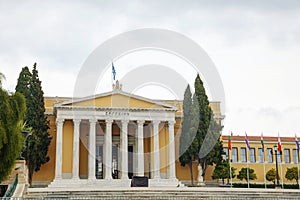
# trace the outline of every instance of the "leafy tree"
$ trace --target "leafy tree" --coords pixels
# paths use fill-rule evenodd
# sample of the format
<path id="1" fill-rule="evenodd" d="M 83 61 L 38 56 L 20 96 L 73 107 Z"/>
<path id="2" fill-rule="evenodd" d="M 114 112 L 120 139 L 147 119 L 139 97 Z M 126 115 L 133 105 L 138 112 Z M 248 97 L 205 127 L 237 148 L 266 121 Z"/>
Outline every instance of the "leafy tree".
<path id="1" fill-rule="evenodd" d="M 287 180 L 293 180 L 294 178 L 297 184 L 298 182 L 299 172 L 297 167 L 290 167 L 292 168 L 287 168 L 286 175 L 285 173 L 285 178 L 289 179 Z"/>
<path id="2" fill-rule="evenodd" d="M 192 185 L 194 185 L 193 180 L 193 172 L 192 167 L 193 161 L 197 158 L 198 150 L 198 142 L 195 136 L 196 136 L 198 120 L 199 120 L 198 114 L 199 112 L 197 103 L 193 103 L 197 101 L 192 101 L 192 96 L 189 85 L 188 85 L 185 91 L 183 103 L 183 112 L 182 131 L 180 139 L 180 156 L 179 160 L 182 166 L 189 165 Z"/>
<path id="3" fill-rule="evenodd" d="M 231 177 L 230 176 L 230 167 L 229 160 L 222 160 L 222 162 L 218 163 L 215 168 L 212 177 L 214 179 L 222 179 L 222 183 L 224 184 L 224 180 L 227 179 L 227 183 L 229 183 L 229 180 L 232 177 L 233 179 L 236 175 L 235 172 L 236 168 L 232 167 L 231 168 Z"/>
<path id="4" fill-rule="evenodd" d="M 0 156 L 1 160 L 0 165 L 0 182 L 6 178 L 10 174 L 11 170 L 14 165 L 15 161 L 20 155 L 21 150 L 22 146 L 22 140 L 23 142 L 21 131 L 21 126 L 24 116 L 26 108 L 25 100 L 24 96 L 19 93 L 9 94 L 0 87 L 0 147 Z"/>
<path id="5" fill-rule="evenodd" d="M 4 74 L 0 72 L 0 87 L 2 87 L 2 80 L 5 80 L 5 75 Z"/>
<path id="6" fill-rule="evenodd" d="M 241 180 L 246 179 L 244 180 L 248 181 L 247 172 L 247 168 L 243 168 L 239 171 L 239 175 L 238 173 L 237 178 Z M 249 180 L 253 180 L 257 179 L 257 177 L 255 173 L 254 174 L 254 169 L 250 168 L 248 168 L 249 174 Z"/>
<path id="7" fill-rule="evenodd" d="M 210 165 L 216 164 L 222 161 L 223 147 L 222 143 L 220 139 L 221 134 L 222 126 L 215 121 L 213 117 L 213 113 L 209 105 L 208 97 L 207 97 L 205 89 L 202 81 L 198 73 L 194 83 L 195 89 L 195 100 L 197 101 L 199 110 L 199 123 L 197 127 L 198 128 L 196 136 L 198 145 L 198 161 L 201 166 L 203 170 L 202 176 L 204 176 L 206 171 L 207 166 Z"/>
<path id="8" fill-rule="evenodd" d="M 276 170 L 273 168 L 269 170 L 266 174 L 266 180 L 271 181 L 274 183 L 275 186 L 276 174 Z"/>
<path id="9" fill-rule="evenodd" d="M 31 186 L 33 173 L 36 171 L 39 171 L 41 166 L 49 161 L 49 156 L 47 156 L 48 149 L 51 141 L 51 138 L 48 132 L 49 128 L 47 118 L 44 113 L 45 113 L 44 100 L 43 93 L 40 79 L 39 81 L 38 72 L 36 68 L 36 64 L 35 62 L 32 72 L 31 76 L 26 68 L 22 68 L 16 89 L 17 91 L 19 90 L 26 97 L 28 108 L 27 106 L 26 121 L 27 125 L 32 128 L 32 135 L 28 138 L 25 150 L 23 154 L 26 160 L 27 165 L 29 170 L 29 183 Z M 20 85 L 25 84 L 22 86 Z M 30 81 L 27 80 L 30 79 Z"/>

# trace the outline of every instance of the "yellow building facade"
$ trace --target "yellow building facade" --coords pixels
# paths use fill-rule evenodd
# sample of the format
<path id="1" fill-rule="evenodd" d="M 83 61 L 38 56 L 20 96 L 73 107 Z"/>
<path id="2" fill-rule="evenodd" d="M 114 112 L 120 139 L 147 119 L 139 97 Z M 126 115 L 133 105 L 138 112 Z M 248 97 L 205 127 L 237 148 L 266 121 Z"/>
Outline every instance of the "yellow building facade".
<path id="1" fill-rule="evenodd" d="M 236 175 L 243 168 L 247 167 L 254 169 L 257 179 L 249 182 L 258 183 L 264 183 L 265 181 L 270 184 L 272 183 L 265 180 L 265 174 L 272 168 L 276 169 L 276 162 L 274 146 L 278 146 L 278 137 L 263 137 L 264 144 L 264 148 L 262 148 L 261 140 L 261 136 L 248 136 L 248 140 L 250 145 L 250 149 L 247 148 L 245 141 L 245 136 L 231 136 L 231 143 L 232 149 L 230 152 L 228 149 L 228 136 L 222 136 L 224 151 L 226 154 L 226 158 L 230 158 L 232 167 L 236 168 Z M 280 178 L 280 183 L 296 183 L 295 180 L 291 181 L 287 180 L 285 176 L 287 168 L 295 167 L 299 168 L 299 158 L 295 138 L 289 137 L 280 137 L 282 153 L 277 152 L 278 170 L 278 174 Z M 235 178 L 234 177 L 233 182 L 241 182 L 239 179 Z"/>
<path id="2" fill-rule="evenodd" d="M 41 167 L 40 171 L 33 173 L 33 183 L 39 185 L 49 185 L 49 187 L 59 187 L 63 185 L 70 185 L 76 187 L 87 183 L 102 186 L 108 185 L 113 186 L 130 186 L 130 179 L 134 176 L 146 176 L 150 178 L 150 185 L 177 186 L 181 180 L 190 180 L 189 166 L 182 167 L 179 162 L 179 140 L 181 132 L 182 101 L 174 100 L 153 100 L 124 92 L 119 88 L 115 88 L 112 92 L 76 99 L 60 97 L 45 97 L 45 107 L 49 122 L 50 128 L 49 132 L 52 138 L 48 153 L 50 161 Z M 219 101 L 210 103 L 216 118 L 220 123 L 224 117 L 221 113 Z M 197 163 L 194 164 L 194 179 L 197 179 Z"/>

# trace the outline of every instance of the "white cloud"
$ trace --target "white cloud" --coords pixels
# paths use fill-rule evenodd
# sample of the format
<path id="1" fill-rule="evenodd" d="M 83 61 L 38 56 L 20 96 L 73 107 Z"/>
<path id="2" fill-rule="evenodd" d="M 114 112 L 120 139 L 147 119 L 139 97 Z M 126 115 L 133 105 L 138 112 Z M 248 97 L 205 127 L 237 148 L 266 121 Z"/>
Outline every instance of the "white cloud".
<path id="1" fill-rule="evenodd" d="M 298 77 L 300 63 L 299 59 L 300 45 L 299 37 L 300 31 L 300 2 L 295 0 L 285 1 L 276 0 L 272 1 L 218 1 L 102 1 L 46 1 L 0 1 L 0 71 L 5 74 L 7 80 L 4 83 L 4 87 L 10 90 L 14 90 L 18 75 L 22 67 L 26 65 L 31 67 L 37 61 L 45 95 L 63 96 L 72 95 L 74 81 L 82 64 L 89 54 L 102 42 L 113 36 L 129 30 L 146 27 L 165 28 L 180 32 L 194 40 L 205 49 L 216 65 L 223 81 L 227 99 L 225 128 L 224 133 L 231 130 L 242 134 L 248 130 L 249 135 L 264 131 L 274 135 L 280 130 L 292 135 L 300 130 L 297 119 L 299 113 L 300 99 L 298 88 L 300 81 Z M 260 112 L 270 108 L 270 112 Z"/>

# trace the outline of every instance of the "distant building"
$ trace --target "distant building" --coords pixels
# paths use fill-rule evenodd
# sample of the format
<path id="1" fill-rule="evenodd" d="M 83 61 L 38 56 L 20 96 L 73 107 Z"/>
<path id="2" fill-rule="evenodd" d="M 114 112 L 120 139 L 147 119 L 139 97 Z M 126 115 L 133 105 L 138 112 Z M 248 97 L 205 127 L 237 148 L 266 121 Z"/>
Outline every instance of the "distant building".
<path id="1" fill-rule="evenodd" d="M 264 183 L 264 174 L 269 170 L 273 168 L 276 169 L 275 162 L 275 158 L 274 145 L 277 145 L 278 141 L 278 137 L 270 137 L 264 136 L 264 152 L 263 150 L 260 136 L 247 136 L 251 147 L 249 151 L 245 142 L 245 136 L 231 136 L 231 141 L 232 151 L 230 151 L 230 155 L 232 167 L 237 168 L 236 173 L 237 175 L 240 169 L 247 166 L 247 161 L 249 167 L 254 169 L 257 176 L 257 179 L 250 182 L 260 183 Z M 285 178 L 285 174 L 288 168 L 295 167 L 299 167 L 299 158 L 297 149 L 294 137 L 280 137 L 281 142 L 282 154 L 277 156 L 278 166 L 278 173 L 280 177 L 280 182 L 289 183 L 295 183 L 296 180 L 290 181 Z M 229 155 L 228 146 L 228 138 L 227 134 L 222 136 L 224 151 L 226 154 L 227 159 Z M 232 182 L 241 182 L 236 177 Z M 264 165 L 265 166 L 265 173 L 264 171 Z"/>

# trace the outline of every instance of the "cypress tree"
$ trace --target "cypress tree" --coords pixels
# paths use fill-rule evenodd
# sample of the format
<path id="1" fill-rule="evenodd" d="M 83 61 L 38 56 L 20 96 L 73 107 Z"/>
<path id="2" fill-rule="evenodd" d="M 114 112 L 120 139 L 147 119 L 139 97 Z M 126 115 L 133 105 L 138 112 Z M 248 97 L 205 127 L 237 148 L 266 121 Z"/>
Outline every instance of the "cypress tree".
<path id="1" fill-rule="evenodd" d="M 198 122 L 199 124 L 199 115 L 198 117 L 199 112 L 198 105 L 194 95 L 192 101 L 192 96 L 189 85 L 188 85 L 185 91 L 183 103 L 183 111 L 182 130 L 180 140 L 180 155 L 179 160 L 182 166 L 189 165 L 190 171 L 191 180 L 191 184 L 194 185 L 193 180 L 193 171 L 192 164 L 198 154 L 198 141 L 196 137 Z"/>
<path id="2" fill-rule="evenodd" d="M 206 171 L 207 166 L 216 163 L 220 163 L 222 160 L 223 148 L 221 140 L 220 142 L 220 138 L 222 126 L 215 121 L 213 117 L 213 113 L 209 105 L 209 101 L 202 81 L 198 73 L 195 82 L 195 101 L 197 101 L 199 110 L 199 123 L 196 137 L 198 141 L 198 161 L 202 168 L 202 172 L 203 172 L 202 176 L 204 176 Z"/>
<path id="3" fill-rule="evenodd" d="M 26 102 L 26 106 L 28 109 L 29 105 L 29 99 L 31 95 L 30 94 L 30 84 L 32 76 L 32 75 L 27 66 L 25 67 L 23 67 L 19 75 L 19 76 L 15 90 L 18 92 L 19 92 L 24 95 L 27 101 Z M 29 121 L 28 112 L 26 112 L 25 118 L 25 122 Z"/>
<path id="4" fill-rule="evenodd" d="M 28 126 L 32 129 L 32 135 L 28 138 L 25 151 L 23 156 L 25 157 L 26 161 L 29 171 L 29 183 L 31 186 L 33 174 L 35 171 L 39 171 L 41 166 L 49 161 L 49 156 L 47 156 L 48 149 L 51 141 L 51 138 L 48 132 L 49 128 L 47 118 L 45 114 L 44 99 L 43 95 L 44 95 L 41 85 L 41 81 L 39 79 L 38 72 L 36 68 L 36 62 L 33 67 L 31 78 L 26 68 L 21 72 L 18 82 L 17 89 L 24 93 L 27 101 L 27 105 L 26 122 Z M 28 77 L 30 77 L 29 86 L 28 83 Z M 22 81 L 24 84 L 22 87 Z"/>
<path id="5" fill-rule="evenodd" d="M 10 173 L 14 165 L 15 161 L 20 155 L 22 147 L 22 140 L 23 142 L 21 131 L 21 126 L 24 116 L 26 108 L 25 100 L 24 96 L 19 93 L 17 93 L 10 95 L 0 87 L 0 156 L 1 160 L 0 165 L 0 182 L 6 178 Z"/>

